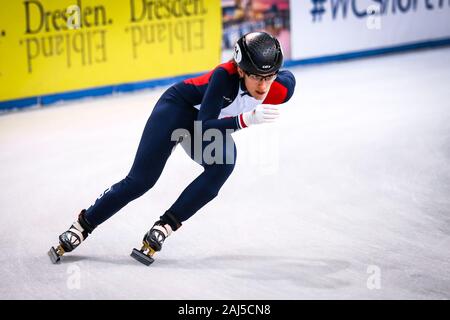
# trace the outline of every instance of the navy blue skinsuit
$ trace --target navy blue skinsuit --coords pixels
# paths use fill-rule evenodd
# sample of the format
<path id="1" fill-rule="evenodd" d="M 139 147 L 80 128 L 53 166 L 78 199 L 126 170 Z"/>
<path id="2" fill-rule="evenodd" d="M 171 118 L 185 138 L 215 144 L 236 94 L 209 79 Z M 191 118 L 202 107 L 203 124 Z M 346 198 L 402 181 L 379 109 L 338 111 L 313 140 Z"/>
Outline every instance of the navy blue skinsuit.
<path id="1" fill-rule="evenodd" d="M 203 132 L 210 128 L 215 128 L 225 133 L 227 129 L 238 130 L 245 127 L 239 114 L 218 119 L 222 109 L 228 106 L 239 97 L 239 91 L 244 96 L 246 92 L 243 82 L 239 78 L 236 67 L 233 62 L 228 62 L 218 66 L 207 74 L 180 82 L 169 88 L 160 98 L 156 104 L 145 126 L 132 168 L 126 177 L 106 190 L 85 213 L 85 218 L 90 225 L 96 226 L 108 219 L 131 201 L 139 197 L 153 187 L 160 176 L 168 158 L 177 142 L 171 139 L 174 130 L 182 128 L 188 130 L 192 138 L 194 134 L 194 121 L 201 121 Z M 228 130 L 228 137 L 224 142 L 223 158 L 231 155 L 234 161 L 224 160 L 220 163 L 207 164 L 202 160 L 201 164 L 205 170 L 195 180 L 191 182 L 167 211 L 171 218 L 177 220 L 176 224 L 171 225 L 174 230 L 206 204 L 217 196 L 220 189 L 232 172 L 236 158 L 236 148 Z M 289 100 L 293 93 L 295 85 L 295 79 L 291 72 L 283 70 L 279 72 L 277 79 L 273 82 L 269 92 L 264 102 L 270 104 L 280 104 Z M 203 143 L 203 148 L 209 143 Z M 199 110 L 193 106 L 199 106 Z"/>

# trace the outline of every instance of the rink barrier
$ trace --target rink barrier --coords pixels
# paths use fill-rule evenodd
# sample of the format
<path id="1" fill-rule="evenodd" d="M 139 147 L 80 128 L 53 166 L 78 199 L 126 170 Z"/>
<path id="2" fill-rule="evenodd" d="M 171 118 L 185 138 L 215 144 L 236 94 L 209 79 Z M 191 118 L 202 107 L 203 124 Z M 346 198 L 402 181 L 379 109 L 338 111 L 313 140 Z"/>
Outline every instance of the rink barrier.
<path id="1" fill-rule="evenodd" d="M 386 54 L 397 53 L 422 49 L 441 47 L 450 45 L 450 37 L 445 39 L 433 40 L 415 43 L 405 44 L 396 46 L 379 48 L 375 49 L 356 51 L 345 53 L 326 56 L 311 58 L 295 60 L 289 60 L 284 63 L 284 67 L 289 67 L 301 65 L 316 64 L 333 62 L 377 56 Z"/>
<path id="2" fill-rule="evenodd" d="M 0 112 L 9 111 L 18 109 L 29 108 L 33 106 L 45 106 L 54 104 L 63 101 L 67 101 L 91 97 L 96 97 L 110 95 L 117 93 L 128 92 L 170 85 L 174 83 L 201 74 L 197 73 L 173 77 L 121 84 L 120 85 L 106 86 L 68 92 L 29 98 L 12 100 L 0 102 Z M 318 64 L 342 61 L 376 56 L 393 53 L 398 53 L 420 49 L 441 47 L 450 45 L 450 38 L 434 40 L 375 49 L 365 50 L 333 55 L 297 60 L 289 60 L 284 63 L 284 67 L 290 67 L 304 65 Z"/>

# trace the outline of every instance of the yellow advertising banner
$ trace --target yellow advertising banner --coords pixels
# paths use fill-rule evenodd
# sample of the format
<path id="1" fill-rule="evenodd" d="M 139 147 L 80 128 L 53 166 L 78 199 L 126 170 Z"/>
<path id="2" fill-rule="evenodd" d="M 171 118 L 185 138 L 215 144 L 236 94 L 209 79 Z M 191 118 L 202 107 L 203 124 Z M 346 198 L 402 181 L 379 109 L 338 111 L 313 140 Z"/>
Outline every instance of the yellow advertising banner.
<path id="1" fill-rule="evenodd" d="M 220 0 L 0 0 L 0 101 L 2 101 L 125 83 L 142 81 L 204 71 L 213 67 L 220 62 L 221 38 L 222 29 Z"/>

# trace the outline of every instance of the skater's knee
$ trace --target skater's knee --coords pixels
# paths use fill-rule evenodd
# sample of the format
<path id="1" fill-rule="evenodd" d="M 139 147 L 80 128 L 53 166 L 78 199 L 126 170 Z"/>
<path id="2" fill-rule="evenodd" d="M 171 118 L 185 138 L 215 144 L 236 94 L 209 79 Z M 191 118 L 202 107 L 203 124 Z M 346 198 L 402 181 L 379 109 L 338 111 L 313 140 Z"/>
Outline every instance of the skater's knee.
<path id="1" fill-rule="evenodd" d="M 154 186 L 156 181 L 154 181 L 151 179 L 145 179 L 145 177 L 139 177 L 127 176 L 124 180 L 128 190 L 135 198 L 139 197 L 145 193 L 149 190 Z"/>
<path id="2" fill-rule="evenodd" d="M 215 164 L 207 166 L 204 167 L 209 176 L 213 177 L 214 182 L 215 181 L 222 181 L 222 183 L 226 181 L 233 171 L 236 164 L 232 163 L 230 164 Z"/>
<path id="3" fill-rule="evenodd" d="M 224 166 L 220 169 L 222 170 L 224 175 L 228 177 L 233 171 L 235 167 L 235 166 L 234 162 L 233 164 L 228 164 L 222 165 Z"/>
<path id="4" fill-rule="evenodd" d="M 221 158 L 216 158 L 213 162 L 204 166 L 206 170 L 210 170 L 215 172 L 216 174 L 228 176 L 231 174 L 234 169 L 236 161 L 236 155 L 231 153 L 224 153 L 219 157 Z"/>
<path id="5" fill-rule="evenodd" d="M 225 165 L 228 166 L 224 169 L 233 171 L 236 161 L 237 155 L 237 151 L 235 146 L 234 143 L 232 145 L 228 145 L 224 147 L 221 161 L 220 163 Z"/>
<path id="6" fill-rule="evenodd" d="M 216 185 L 218 186 L 211 186 L 206 190 L 204 192 L 203 196 L 208 199 L 211 200 L 215 198 L 218 194 L 221 187 L 221 185 Z"/>
<path id="7" fill-rule="evenodd" d="M 204 166 L 221 165 L 225 165 L 224 169 L 228 170 L 232 170 L 236 162 L 237 152 L 235 144 L 230 142 L 225 144 L 220 148 L 204 149 L 201 155 L 202 165 Z"/>
<path id="8" fill-rule="evenodd" d="M 137 196 L 140 196 L 147 192 L 149 190 L 154 186 L 154 183 L 153 183 L 140 179 L 134 183 L 133 184 L 133 188 Z"/>

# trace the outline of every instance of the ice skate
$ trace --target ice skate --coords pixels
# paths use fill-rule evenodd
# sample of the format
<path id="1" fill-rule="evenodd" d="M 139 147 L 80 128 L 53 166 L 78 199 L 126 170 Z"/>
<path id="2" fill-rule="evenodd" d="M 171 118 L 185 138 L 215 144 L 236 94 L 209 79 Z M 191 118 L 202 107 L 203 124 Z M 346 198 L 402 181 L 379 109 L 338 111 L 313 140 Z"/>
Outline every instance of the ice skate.
<path id="1" fill-rule="evenodd" d="M 144 235 L 142 248 L 139 250 L 134 248 L 130 256 L 147 266 L 154 262 L 153 256 L 156 252 L 160 251 L 165 240 L 173 231 L 170 225 L 158 220 L 148 232 Z"/>
<path id="2" fill-rule="evenodd" d="M 87 210 L 82 210 L 79 215 L 78 220 L 74 222 L 68 230 L 62 233 L 59 237 L 59 245 L 55 247 L 51 247 L 48 253 L 52 262 L 55 264 L 60 261 L 61 256 L 62 256 L 67 252 L 71 252 L 81 244 L 88 236 L 92 232 L 95 227 L 93 227 L 84 219 L 84 214 Z"/>

